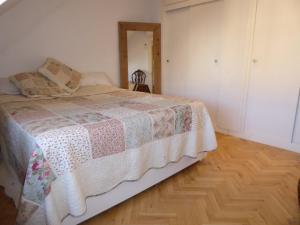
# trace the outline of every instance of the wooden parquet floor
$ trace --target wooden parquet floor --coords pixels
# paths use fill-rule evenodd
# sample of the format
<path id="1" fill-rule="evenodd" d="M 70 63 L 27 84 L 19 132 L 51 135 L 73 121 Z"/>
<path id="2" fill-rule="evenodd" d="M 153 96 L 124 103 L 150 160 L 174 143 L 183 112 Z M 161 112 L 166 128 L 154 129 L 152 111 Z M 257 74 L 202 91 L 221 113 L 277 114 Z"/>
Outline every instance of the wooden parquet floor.
<path id="1" fill-rule="evenodd" d="M 218 135 L 219 149 L 208 156 L 205 160 L 185 170 L 163 182 L 96 217 L 81 225 L 300 225 L 300 212 L 297 199 L 297 183 L 300 177 L 300 154 L 290 152 L 224 135 Z M 0 193 L 1 205 L 3 198 Z M 0 216 L 1 220 L 6 217 Z M 15 214 L 7 215 L 8 217 Z"/>

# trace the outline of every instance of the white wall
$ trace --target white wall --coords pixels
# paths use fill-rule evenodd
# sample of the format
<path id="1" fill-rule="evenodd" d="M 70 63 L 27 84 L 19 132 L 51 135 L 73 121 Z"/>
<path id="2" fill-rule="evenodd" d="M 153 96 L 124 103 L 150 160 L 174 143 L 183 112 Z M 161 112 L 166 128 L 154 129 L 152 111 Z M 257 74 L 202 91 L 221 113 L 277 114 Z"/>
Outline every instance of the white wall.
<path id="1" fill-rule="evenodd" d="M 28 71 L 33 71 L 44 62 L 45 58 L 49 56 L 57 58 L 79 70 L 84 72 L 93 71 L 106 71 L 117 85 L 119 81 L 118 29 L 118 21 L 149 22 L 160 22 L 160 0 L 63 0 L 23 0 L 6 12 L 0 15 L 0 77 L 8 76 L 19 72 Z"/>

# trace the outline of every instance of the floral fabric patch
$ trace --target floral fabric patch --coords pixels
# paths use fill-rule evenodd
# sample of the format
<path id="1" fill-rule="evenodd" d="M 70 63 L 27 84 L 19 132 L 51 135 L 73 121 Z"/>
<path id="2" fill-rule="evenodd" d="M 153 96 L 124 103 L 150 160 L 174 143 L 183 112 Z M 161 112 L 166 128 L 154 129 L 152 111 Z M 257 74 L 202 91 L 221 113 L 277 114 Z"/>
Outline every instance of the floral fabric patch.
<path id="1" fill-rule="evenodd" d="M 46 196 L 50 193 L 51 189 L 51 182 L 55 180 L 56 179 L 54 174 L 50 167 L 49 163 L 48 162 L 44 157 L 42 152 L 38 149 L 35 151 L 33 151 L 30 159 L 29 164 L 27 171 L 24 189 L 23 192 L 24 198 L 37 203 L 42 204 Z"/>
<path id="2" fill-rule="evenodd" d="M 175 132 L 175 124 L 174 111 L 170 109 L 161 109 L 163 110 L 158 110 L 149 112 L 150 116 L 152 117 L 153 123 L 153 131 L 154 139 L 160 139 L 172 136 Z"/>
<path id="3" fill-rule="evenodd" d="M 131 102 L 127 101 L 129 102 L 124 102 L 120 103 L 120 106 L 131 109 L 141 111 L 147 111 L 157 109 L 160 107 L 154 105 L 141 103 L 133 102 Z"/>
<path id="4" fill-rule="evenodd" d="M 43 119 L 56 116 L 54 114 L 46 110 L 40 106 L 32 104 L 16 104 L 11 107 L 8 107 L 7 109 L 11 116 L 18 122 L 22 124 L 27 122 L 39 119 Z"/>
<path id="5" fill-rule="evenodd" d="M 91 144 L 92 152 L 93 159 L 99 158 L 105 156 L 114 154 L 119 153 L 125 150 L 124 131 L 122 123 L 120 121 L 113 119 L 109 120 L 108 120 L 98 123 L 84 126 L 88 131 Z"/>
<path id="6" fill-rule="evenodd" d="M 73 121 L 60 117 L 54 117 L 52 118 L 47 118 L 43 120 L 35 120 L 27 123 L 22 126 L 27 132 L 36 137 L 37 136 L 48 131 L 49 131 L 62 128 L 65 127 L 77 125 Z"/>
<path id="7" fill-rule="evenodd" d="M 91 147 L 89 134 L 87 129 L 79 125 L 64 127 L 59 129 L 48 131 L 41 134 L 36 137 L 36 141 L 43 151 L 48 161 L 51 165 L 53 170 L 57 176 L 63 175 L 65 173 L 71 171 L 75 169 L 82 164 L 92 159 Z"/>
<path id="8" fill-rule="evenodd" d="M 125 128 L 126 138 L 125 136 L 126 142 L 126 149 L 136 148 L 141 146 L 146 143 L 152 141 L 152 122 L 150 116 L 146 114 L 139 113 L 134 116 L 128 117 L 123 119 L 123 121 Z"/>
<path id="9" fill-rule="evenodd" d="M 110 119 L 110 118 L 106 116 L 96 112 L 85 112 L 87 113 L 78 114 L 67 116 L 65 117 L 79 124 L 85 124 L 101 122 L 101 121 Z"/>
<path id="10" fill-rule="evenodd" d="M 191 106 L 187 105 L 178 105 L 180 106 L 175 106 L 171 108 L 175 111 L 175 133 L 178 134 L 184 133 L 189 131 L 191 130 L 192 122 L 192 111 Z"/>

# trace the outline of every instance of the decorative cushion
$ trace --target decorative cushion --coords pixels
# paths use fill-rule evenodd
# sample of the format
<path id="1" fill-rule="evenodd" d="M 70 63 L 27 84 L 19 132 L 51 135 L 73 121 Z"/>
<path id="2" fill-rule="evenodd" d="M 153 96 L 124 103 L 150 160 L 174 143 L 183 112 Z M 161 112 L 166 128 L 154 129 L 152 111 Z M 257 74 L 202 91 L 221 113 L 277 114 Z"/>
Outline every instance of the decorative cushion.
<path id="1" fill-rule="evenodd" d="M 10 81 L 13 82 L 23 95 L 27 96 L 28 97 L 37 97 L 52 96 L 56 97 L 69 95 L 66 91 L 62 89 L 56 84 L 45 77 L 41 74 L 37 72 L 33 73 L 21 73 L 10 77 Z"/>
<path id="2" fill-rule="evenodd" d="M 12 82 L 10 82 L 9 78 L 5 77 L 6 78 L 0 78 L 0 94 L 13 95 L 19 95 L 20 93 L 20 92 Z"/>
<path id="3" fill-rule="evenodd" d="M 50 80 L 57 84 L 60 87 L 68 92 L 72 93 L 74 92 L 80 87 L 81 73 L 60 62 L 57 60 L 52 58 L 48 58 L 46 62 L 38 71 Z"/>

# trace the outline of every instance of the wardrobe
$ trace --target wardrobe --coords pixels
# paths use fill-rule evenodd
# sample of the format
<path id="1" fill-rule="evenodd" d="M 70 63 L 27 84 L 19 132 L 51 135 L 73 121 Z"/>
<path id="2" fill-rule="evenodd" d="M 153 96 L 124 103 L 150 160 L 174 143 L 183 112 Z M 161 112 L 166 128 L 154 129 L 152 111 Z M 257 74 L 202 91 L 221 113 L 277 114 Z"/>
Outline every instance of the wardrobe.
<path id="1" fill-rule="evenodd" d="M 300 152 L 300 104 L 299 100 L 300 78 L 300 0 L 165 0 L 163 6 L 163 69 L 162 86 L 164 94 L 184 96 L 203 101 L 208 108 L 216 129 L 221 132 L 272 145 Z"/>

